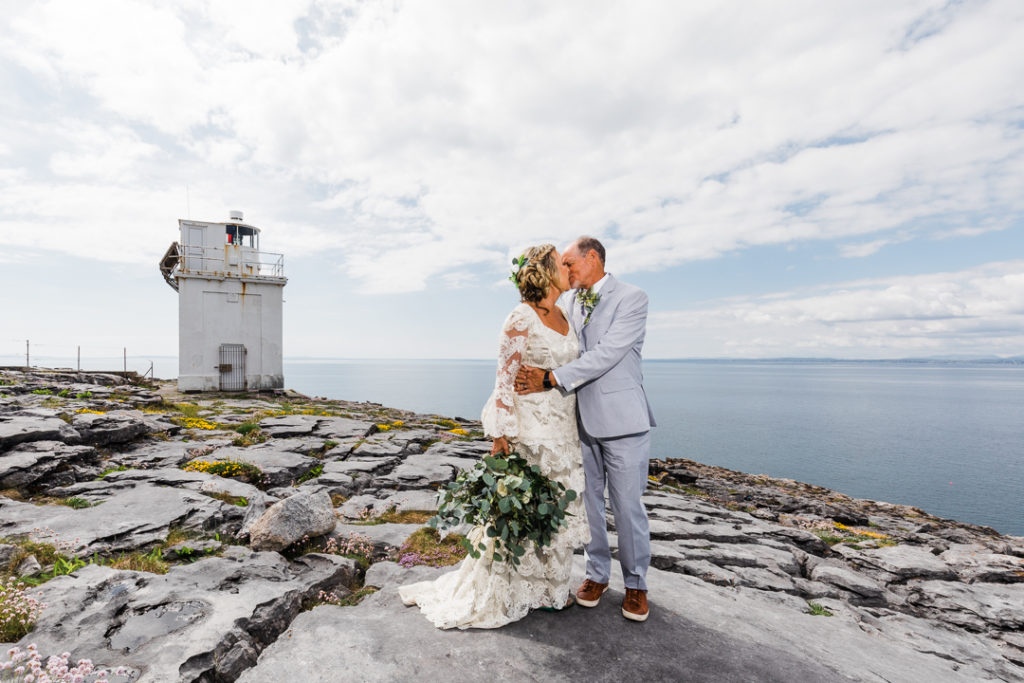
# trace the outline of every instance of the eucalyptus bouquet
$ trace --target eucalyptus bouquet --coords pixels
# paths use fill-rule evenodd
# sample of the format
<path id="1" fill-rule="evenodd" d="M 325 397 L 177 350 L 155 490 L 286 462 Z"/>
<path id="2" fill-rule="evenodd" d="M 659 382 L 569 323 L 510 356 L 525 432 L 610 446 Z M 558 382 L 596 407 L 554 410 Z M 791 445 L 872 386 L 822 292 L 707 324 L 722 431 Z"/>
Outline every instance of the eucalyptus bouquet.
<path id="1" fill-rule="evenodd" d="M 526 551 L 525 543 L 532 540 L 537 547 L 550 546 L 553 536 L 568 523 L 566 508 L 577 496 L 577 492 L 545 477 L 538 466 L 530 464 L 516 453 L 485 457 L 473 467 L 461 471 L 445 490 L 437 515 L 428 522 L 431 527 L 449 527 L 464 523 L 485 527 L 486 537 L 494 539 L 493 561 L 506 561 L 516 568 Z M 482 542 L 475 545 L 467 537 L 461 542 L 472 557 L 479 558 L 488 546 Z"/>

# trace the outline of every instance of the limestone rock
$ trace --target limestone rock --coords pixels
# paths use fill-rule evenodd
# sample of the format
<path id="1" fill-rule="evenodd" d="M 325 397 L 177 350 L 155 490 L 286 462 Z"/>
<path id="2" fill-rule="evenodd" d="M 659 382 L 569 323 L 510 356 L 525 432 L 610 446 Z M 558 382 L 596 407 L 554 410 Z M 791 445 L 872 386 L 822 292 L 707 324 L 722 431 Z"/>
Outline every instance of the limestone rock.
<path id="1" fill-rule="evenodd" d="M 850 564 L 890 581 L 912 579 L 955 579 L 955 574 L 949 566 L 926 548 L 899 545 L 861 551 L 840 546 L 835 549 L 842 553 Z"/>
<path id="2" fill-rule="evenodd" d="M 140 484 L 120 491 L 102 504 L 78 510 L 63 506 L 39 505 L 0 498 L 0 536 L 27 536 L 45 528 L 46 537 L 37 540 L 67 544 L 70 551 L 84 557 L 93 553 L 110 554 L 151 547 L 163 541 L 172 527 L 188 529 L 215 528 L 232 518 L 227 515 L 242 516 L 241 509 L 189 490 Z"/>
<path id="3" fill-rule="evenodd" d="M 7 566 L 19 551 L 19 547 L 12 544 L 0 544 L 0 568 L 6 568 Z"/>
<path id="4" fill-rule="evenodd" d="M 367 436 L 374 425 L 374 422 L 357 420 L 340 417 L 327 417 L 319 420 L 315 431 L 317 435 L 331 440 L 340 441 Z"/>
<path id="5" fill-rule="evenodd" d="M 353 536 L 359 536 L 367 538 L 374 544 L 375 552 L 382 553 L 389 549 L 399 548 L 406 539 L 413 533 L 424 526 L 420 524 L 405 524 L 389 523 L 364 525 L 339 523 L 331 533 L 331 536 L 340 540 L 344 540 Z"/>
<path id="6" fill-rule="evenodd" d="M 873 671 L 875 679 L 949 681 L 961 680 L 960 674 L 940 659 L 920 653 L 903 644 L 863 634 L 856 623 L 810 616 L 736 592 L 721 600 L 719 588 L 653 570 L 651 577 L 652 615 L 642 628 L 626 628 L 618 609 L 622 591 L 612 589 L 596 609 L 574 608 L 562 613 L 533 613 L 523 620 L 495 630 L 440 631 L 424 618 L 416 607 L 402 607 L 391 574 L 399 571 L 389 566 L 371 578 L 385 587 L 353 608 L 322 606 L 300 615 L 281 638 L 262 653 L 256 666 L 241 674 L 241 683 L 266 683 L 289 680 L 317 683 L 337 680 L 337 672 L 356 672 L 363 681 L 424 680 L 485 680 L 491 678 L 564 681 L 577 680 L 676 680 L 728 681 L 745 680 L 843 681 L 868 679 L 865 670 Z M 324 642 L 344 642 L 344 647 L 324 647 Z M 675 656 L 651 656 L 651 652 L 672 652 Z M 962 667 L 970 676 L 981 669 Z M 409 575 L 408 581 L 431 577 L 425 577 Z M 870 651 L 870 663 L 860 656 Z"/>
<path id="7" fill-rule="evenodd" d="M 102 667 L 129 666 L 141 675 L 142 681 L 231 681 L 254 662 L 262 649 L 284 631 L 300 610 L 303 600 L 340 585 L 355 586 L 356 567 L 353 561 L 335 556 L 309 555 L 292 564 L 276 553 L 246 553 L 237 558 L 216 557 L 174 567 L 165 575 L 155 575 L 91 565 L 48 582 L 39 589 L 47 606 L 33 631 L 21 643 L 36 642 L 41 652 L 72 651 L 72 659 L 89 658 Z"/>
<path id="8" fill-rule="evenodd" d="M 312 537 L 329 533 L 335 527 L 336 519 L 330 496 L 323 492 L 315 493 L 300 492 L 273 505 L 250 527 L 249 532 L 252 548 L 259 550 L 282 550 L 306 536 Z"/>
<path id="9" fill-rule="evenodd" d="M 252 464 L 258 466 L 263 472 L 265 484 L 270 487 L 290 486 L 319 463 L 318 459 L 306 455 L 280 449 L 273 440 L 262 444 L 245 448 L 241 447 L 226 447 L 218 449 L 213 454 L 200 458 L 207 460 L 235 460 Z"/>
<path id="10" fill-rule="evenodd" d="M 851 592 L 864 598 L 873 599 L 881 598 L 884 593 L 884 587 L 866 577 L 848 569 L 824 564 L 820 564 L 811 571 L 810 576 L 812 580 L 830 584 Z"/>
<path id="11" fill-rule="evenodd" d="M 308 415 L 285 415 L 281 416 L 264 418 L 259 424 L 261 431 L 272 437 L 283 437 L 310 436 L 316 428 L 320 418 Z"/>
<path id="12" fill-rule="evenodd" d="M 67 445 L 59 441 L 35 441 L 19 444 L 0 457 L 0 489 L 38 487 L 49 484 L 58 471 L 69 472 L 71 481 L 81 478 L 95 476 L 95 469 L 87 466 L 97 463 L 99 456 L 95 449 L 89 446 Z"/>
<path id="13" fill-rule="evenodd" d="M 426 488 L 439 483 L 445 483 L 454 479 L 458 472 L 462 469 L 473 467 L 478 460 L 453 456 L 441 451 L 430 449 L 426 453 L 410 455 L 403 460 L 401 464 L 388 474 L 379 478 L 381 485 L 402 489 Z"/>
<path id="14" fill-rule="evenodd" d="M 31 577 L 41 573 L 43 569 L 36 557 L 33 555 L 29 555 L 20 562 L 16 570 L 16 575 L 20 577 Z"/>
<path id="15" fill-rule="evenodd" d="M 79 433 L 57 415 L 57 411 L 42 409 L 27 409 L 0 414 L 0 454 L 20 443 L 34 441 L 60 441 L 66 443 L 77 443 L 80 438 Z"/>
<path id="16" fill-rule="evenodd" d="M 1011 632 L 1024 630 L 1024 584 L 979 584 L 967 585 L 959 582 L 927 580 L 911 582 L 907 587 L 909 603 L 922 611 L 949 623 L 968 628 L 972 631 L 982 631 L 992 628 Z"/>
<path id="17" fill-rule="evenodd" d="M 133 415 L 121 412 L 117 413 L 112 412 L 105 414 L 80 413 L 74 416 L 72 424 L 79 433 L 83 442 L 100 446 L 124 443 L 135 439 L 151 431 L 139 413 Z"/>

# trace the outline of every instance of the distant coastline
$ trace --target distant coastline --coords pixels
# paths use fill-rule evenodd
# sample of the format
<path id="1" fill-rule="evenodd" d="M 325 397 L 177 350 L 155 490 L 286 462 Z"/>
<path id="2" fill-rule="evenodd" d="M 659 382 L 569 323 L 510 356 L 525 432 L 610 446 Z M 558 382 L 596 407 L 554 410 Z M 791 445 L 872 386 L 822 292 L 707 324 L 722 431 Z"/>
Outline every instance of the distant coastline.
<path id="1" fill-rule="evenodd" d="M 946 356 L 890 358 L 790 357 L 745 358 L 741 357 L 669 357 L 645 358 L 644 363 L 663 363 L 668 362 L 714 364 L 773 364 L 830 365 L 834 364 L 855 365 L 888 365 L 993 366 L 1024 367 L 1024 354 L 1010 357 L 986 356 Z M 311 356 L 285 356 L 284 361 L 293 363 L 326 362 L 407 363 L 494 362 L 494 358 L 390 358 Z M 74 368 L 76 363 L 74 356 L 40 354 L 31 358 L 32 367 L 44 368 Z M 160 361 L 164 367 L 177 362 L 177 355 L 139 355 L 129 354 L 128 359 L 129 371 L 144 363 L 147 368 L 150 361 Z M 82 370 L 95 370 L 98 363 L 109 369 L 116 364 L 118 368 L 122 363 L 122 356 L 88 356 L 82 358 Z M 0 367 L 24 367 L 24 354 L 0 354 Z M 168 374 L 164 378 L 174 378 Z"/>

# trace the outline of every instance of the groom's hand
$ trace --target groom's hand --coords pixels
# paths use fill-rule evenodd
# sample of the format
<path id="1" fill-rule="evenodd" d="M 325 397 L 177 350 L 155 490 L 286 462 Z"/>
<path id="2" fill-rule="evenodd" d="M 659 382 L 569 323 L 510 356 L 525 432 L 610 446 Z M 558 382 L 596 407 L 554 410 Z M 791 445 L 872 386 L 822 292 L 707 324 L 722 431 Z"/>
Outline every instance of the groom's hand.
<path id="1" fill-rule="evenodd" d="M 522 365 L 516 377 L 515 386 L 517 393 L 521 395 L 544 391 L 543 381 L 545 370 L 541 368 L 526 365 Z"/>

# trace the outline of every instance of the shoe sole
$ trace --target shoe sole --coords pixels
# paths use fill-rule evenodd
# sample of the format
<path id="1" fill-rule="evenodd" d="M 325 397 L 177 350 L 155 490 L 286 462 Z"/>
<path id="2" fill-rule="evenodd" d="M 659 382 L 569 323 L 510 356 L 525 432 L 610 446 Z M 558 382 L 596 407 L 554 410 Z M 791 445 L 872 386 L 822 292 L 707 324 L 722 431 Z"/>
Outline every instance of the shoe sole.
<path id="1" fill-rule="evenodd" d="M 596 600 L 590 601 L 580 598 L 577 594 L 576 599 L 576 603 L 581 606 L 586 607 L 595 607 L 599 604 L 600 600 L 600 595 Z M 609 589 L 607 585 L 602 591 L 601 595 Z"/>
<path id="2" fill-rule="evenodd" d="M 622 608 L 622 614 L 626 619 L 637 622 L 643 622 L 647 620 L 649 616 L 650 612 L 642 614 L 638 614 L 630 612 Z"/>

